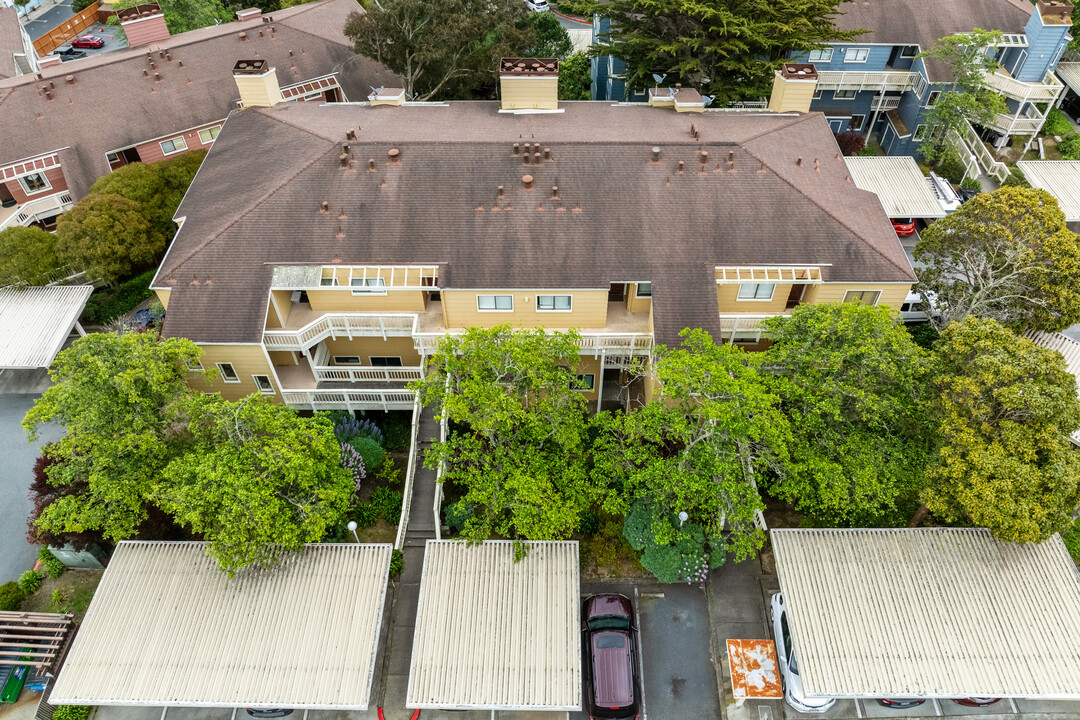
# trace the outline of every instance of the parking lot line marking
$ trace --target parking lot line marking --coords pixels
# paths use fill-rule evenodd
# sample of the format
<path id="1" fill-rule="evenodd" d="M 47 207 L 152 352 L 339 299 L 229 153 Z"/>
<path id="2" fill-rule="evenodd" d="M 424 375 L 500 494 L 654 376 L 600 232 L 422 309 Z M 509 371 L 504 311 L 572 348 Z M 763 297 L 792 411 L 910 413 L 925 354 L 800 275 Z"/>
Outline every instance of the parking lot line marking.
<path id="1" fill-rule="evenodd" d="M 940 703 L 937 698 L 932 698 L 931 700 L 933 704 L 934 709 L 937 716 L 943 716 L 943 711 L 941 707 Z"/>
<path id="2" fill-rule="evenodd" d="M 232 717 L 231 715 L 231 720 L 236 720 L 236 716 L 238 709 L 239 708 L 233 708 Z"/>
<path id="3" fill-rule="evenodd" d="M 1020 712 L 1013 698 L 1009 697 L 1007 699 L 1014 713 L 1018 713 Z"/>
<path id="4" fill-rule="evenodd" d="M 637 628 L 638 641 L 637 646 L 639 658 L 639 664 L 641 699 L 641 720 L 647 720 L 647 716 L 646 699 L 644 690 L 645 684 L 645 677 L 643 661 L 643 630 L 640 617 L 640 603 L 641 595 L 636 585 L 634 589 L 635 599 L 635 621 Z M 657 596 L 655 592 L 649 596 Z M 663 597 L 662 592 L 658 597 Z"/>
<path id="5" fill-rule="evenodd" d="M 860 700 L 857 697 L 854 701 L 856 710 L 857 717 L 860 718 L 864 717 L 862 705 Z"/>

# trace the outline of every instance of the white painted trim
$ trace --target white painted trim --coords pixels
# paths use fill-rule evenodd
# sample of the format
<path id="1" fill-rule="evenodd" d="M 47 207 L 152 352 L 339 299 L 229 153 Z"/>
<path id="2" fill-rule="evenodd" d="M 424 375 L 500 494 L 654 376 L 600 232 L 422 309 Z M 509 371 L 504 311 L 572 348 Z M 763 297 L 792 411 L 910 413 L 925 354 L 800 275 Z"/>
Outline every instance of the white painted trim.
<path id="1" fill-rule="evenodd" d="M 24 194 L 28 196 L 37 195 L 48 192 L 52 189 L 51 181 L 46 177 L 45 170 L 35 170 L 32 172 L 23 174 L 15 178 L 23 190 Z M 30 190 L 25 183 L 24 179 L 32 175 L 40 175 L 42 179 L 45 183 L 46 187 L 36 190 Z"/>
<path id="2" fill-rule="evenodd" d="M 136 23 L 159 18 L 164 18 L 163 12 L 160 14 L 123 21 L 120 23 L 122 27 L 125 27 L 136 24 Z"/>
<path id="3" fill-rule="evenodd" d="M 239 384 L 243 382 L 236 371 L 235 365 L 231 362 L 217 362 L 216 365 L 223 383 L 230 384 Z M 232 369 L 232 373 L 235 379 L 231 380 L 227 378 L 222 366 L 227 365 Z"/>
<path id="4" fill-rule="evenodd" d="M 269 374 L 252 374 L 253 381 L 258 391 L 264 395 L 277 395 L 277 391 L 274 386 L 273 380 Z M 271 386 L 268 390 L 264 389 L 260 384 L 257 378 L 266 378 Z"/>
<path id="5" fill-rule="evenodd" d="M 482 293 L 477 293 L 476 300 L 477 311 L 487 313 L 508 313 L 514 311 L 514 300 L 512 294 Z M 480 297 L 487 297 L 496 298 L 495 302 L 496 307 L 488 309 L 480 307 Z M 509 297 L 511 300 L 511 307 L 507 309 L 497 307 L 498 304 L 497 297 Z"/>
<path id="6" fill-rule="evenodd" d="M 177 135 L 165 139 L 158 143 L 163 155 L 167 156 L 187 151 L 188 147 L 186 138 L 182 135 Z M 183 144 L 184 147 L 170 151 L 165 151 L 163 145 L 167 142 L 173 142 L 175 148 L 176 143 L 175 142 L 178 138 Z"/>
<path id="7" fill-rule="evenodd" d="M 573 295 L 564 293 L 538 293 L 536 296 L 536 312 L 543 313 L 568 313 L 573 311 Z M 566 309 L 561 309 L 554 307 L 555 298 L 564 297 L 570 299 L 570 307 Z M 552 298 L 553 308 L 540 308 L 540 297 L 548 297 Z"/>

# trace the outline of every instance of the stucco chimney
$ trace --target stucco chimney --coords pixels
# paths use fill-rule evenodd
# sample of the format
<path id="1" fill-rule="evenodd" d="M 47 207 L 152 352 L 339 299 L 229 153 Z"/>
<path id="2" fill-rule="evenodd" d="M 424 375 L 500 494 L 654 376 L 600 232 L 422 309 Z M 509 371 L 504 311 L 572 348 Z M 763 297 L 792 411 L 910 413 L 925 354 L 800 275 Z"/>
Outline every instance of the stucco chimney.
<path id="1" fill-rule="evenodd" d="M 154 43 L 168 38 L 170 34 L 165 22 L 163 13 L 158 3 L 148 3 L 117 11 L 117 15 L 128 39 L 129 46 L 135 47 Z"/>
<path id="2" fill-rule="evenodd" d="M 262 17 L 262 9 L 255 7 L 243 9 L 236 11 L 237 20 L 241 21 L 258 19 Z"/>
<path id="3" fill-rule="evenodd" d="M 500 87 L 501 111 L 510 112 L 543 110 L 552 111 L 558 110 L 558 90 L 559 60 L 555 58 L 505 58 L 500 61 Z"/>
<path id="4" fill-rule="evenodd" d="M 814 65 L 805 63 L 786 63 L 775 73 L 772 91 L 769 102 L 768 109 L 777 112 L 808 112 L 814 95 L 818 78 L 818 73 Z"/>
<path id="5" fill-rule="evenodd" d="M 233 74 L 239 92 L 242 107 L 250 107 L 254 106 L 269 107 L 281 103 L 282 97 L 275 68 L 270 66 L 267 60 L 258 59 L 256 60 L 240 60 L 234 65 Z"/>

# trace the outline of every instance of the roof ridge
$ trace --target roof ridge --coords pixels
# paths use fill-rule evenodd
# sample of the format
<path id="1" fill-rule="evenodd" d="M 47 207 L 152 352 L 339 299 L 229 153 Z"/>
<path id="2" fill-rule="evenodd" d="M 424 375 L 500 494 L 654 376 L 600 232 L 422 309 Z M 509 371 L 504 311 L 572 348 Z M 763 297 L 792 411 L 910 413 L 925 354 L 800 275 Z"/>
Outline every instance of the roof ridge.
<path id="1" fill-rule="evenodd" d="M 801 113 L 792 121 L 774 128 L 767 129 L 737 142 L 740 146 L 746 143 L 751 142 L 763 136 L 776 132 L 780 130 L 789 128 L 814 116 L 816 113 L 806 112 L 808 113 Z"/>

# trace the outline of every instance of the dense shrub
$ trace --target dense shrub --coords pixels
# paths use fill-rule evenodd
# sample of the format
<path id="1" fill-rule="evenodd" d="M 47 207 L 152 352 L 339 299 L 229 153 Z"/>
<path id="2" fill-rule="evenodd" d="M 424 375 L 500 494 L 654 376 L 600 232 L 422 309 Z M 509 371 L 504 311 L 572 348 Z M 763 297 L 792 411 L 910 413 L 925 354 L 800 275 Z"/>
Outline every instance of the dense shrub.
<path id="1" fill-rule="evenodd" d="M 44 547 L 39 551 L 38 558 L 42 563 L 46 574 L 51 578 L 58 578 L 66 570 L 66 566 L 52 553 L 48 547 Z"/>
<path id="2" fill-rule="evenodd" d="M 378 441 L 370 437 L 358 436 L 345 441 L 359 453 L 363 460 L 364 468 L 379 468 L 383 463 L 387 454 Z"/>
<path id="3" fill-rule="evenodd" d="M 925 323 L 909 324 L 905 326 L 915 343 L 927 350 L 932 349 L 934 344 L 940 336 L 940 332 L 929 322 L 923 322 Z"/>
<path id="4" fill-rule="evenodd" d="M 600 518 L 596 511 L 590 509 L 582 513 L 578 525 L 578 532 L 584 535 L 592 535 L 598 532 L 600 528 Z"/>
<path id="5" fill-rule="evenodd" d="M 19 588 L 27 595 L 33 594 L 39 590 L 45 575 L 34 570 L 28 570 L 21 575 L 17 582 Z"/>
<path id="6" fill-rule="evenodd" d="M 392 413 L 387 415 L 383 425 L 384 438 L 383 443 L 384 448 L 389 451 L 403 451 L 408 449 L 411 441 L 411 421 L 407 415 Z"/>
<path id="7" fill-rule="evenodd" d="M 403 502 L 403 496 L 402 492 L 388 488 L 380 487 L 373 491 L 370 503 L 375 509 L 378 515 L 391 524 L 397 524 L 400 519 Z"/>
<path id="8" fill-rule="evenodd" d="M 30 514 L 27 520 L 28 529 L 26 537 L 29 544 L 36 545 L 60 547 L 70 543 L 76 551 L 84 551 L 104 541 L 98 533 L 92 532 L 70 533 L 58 534 L 42 530 L 35 525 L 36 521 L 46 507 L 59 499 L 68 495 L 77 495 L 85 490 L 85 484 L 79 482 L 63 486 L 55 486 L 50 483 L 47 473 L 54 460 L 48 455 L 49 446 L 45 446 L 33 469 L 33 477 L 28 495 L 33 504 Z"/>
<path id="9" fill-rule="evenodd" d="M 26 598 L 26 593 L 14 582 L 7 582 L 0 586 L 0 611 L 12 611 L 19 610 L 22 602 Z"/>
<path id="10" fill-rule="evenodd" d="M 383 433 L 371 420 L 359 420 L 351 416 L 346 416 L 337 420 L 334 429 L 335 437 L 342 442 L 348 442 L 357 438 L 369 438 L 375 441 L 381 446 L 383 442 Z M 377 467 L 377 465 L 369 465 L 369 467 Z"/>
<path id="11" fill-rule="evenodd" d="M 978 179 L 973 177 L 966 177 L 960 184 L 961 188 L 981 191 L 982 187 Z"/>
<path id="12" fill-rule="evenodd" d="M 375 472 L 375 478 L 379 483 L 388 485 L 402 482 L 402 470 L 396 466 L 393 460 L 390 456 L 386 456 L 384 461 Z"/>
<path id="13" fill-rule="evenodd" d="M 445 522 L 450 529 L 456 533 L 460 533 L 464 528 L 469 519 L 473 517 L 475 513 L 475 508 L 472 503 L 462 500 L 447 505 L 444 509 Z"/>
<path id="14" fill-rule="evenodd" d="M 582 1 L 574 0 L 561 0 L 556 3 L 557 10 L 562 13 L 587 17 L 591 16 L 593 4 L 587 0 Z"/>
<path id="15" fill-rule="evenodd" d="M 1051 108 L 1047 115 L 1041 131 L 1047 135 L 1065 136 L 1074 132 L 1070 123 L 1060 109 L 1056 108 Z"/>
<path id="16" fill-rule="evenodd" d="M 389 570 L 389 576 L 392 578 L 399 576 L 403 570 L 404 559 L 402 551 L 395 548 L 392 552 L 391 560 Z"/>
<path id="17" fill-rule="evenodd" d="M 366 476 L 366 467 L 364 463 L 363 458 L 360 454 L 353 446 L 346 442 L 340 442 L 341 454 L 341 459 L 340 463 L 342 467 L 350 471 L 353 477 L 357 490 L 360 488 L 361 482 Z"/>
<path id="18" fill-rule="evenodd" d="M 1064 159 L 1073 160 L 1080 160 L 1080 133 L 1072 133 L 1064 137 L 1058 145 L 1058 149 L 1062 154 Z"/>
<path id="19" fill-rule="evenodd" d="M 844 156 L 852 156 L 859 155 L 865 148 L 865 138 L 859 132 L 843 132 L 834 134 L 836 142 Z"/>
<path id="20" fill-rule="evenodd" d="M 352 519 L 356 521 L 359 527 L 365 528 L 374 526 L 378 522 L 380 513 L 378 508 L 371 502 L 364 502 L 357 504 L 351 514 Z"/>
<path id="21" fill-rule="evenodd" d="M 1030 187 L 1030 185 L 1026 179 L 1022 171 L 1014 166 L 1009 168 L 1010 175 L 1002 184 L 1003 187 Z"/>
<path id="22" fill-rule="evenodd" d="M 1061 535 L 1063 541 L 1074 561 L 1080 563 L 1080 519 L 1074 521 L 1072 526 Z"/>
<path id="23" fill-rule="evenodd" d="M 52 720 L 87 720 L 92 709 L 90 706 L 70 705 L 62 705 L 55 708 L 52 716 Z"/>
<path id="24" fill-rule="evenodd" d="M 133 309 L 152 295 L 149 286 L 155 274 L 156 270 L 148 270 L 120 283 L 115 289 L 104 288 L 91 295 L 82 314 L 82 320 L 88 324 L 106 325 Z"/>
<path id="25" fill-rule="evenodd" d="M 935 172 L 944 178 L 955 185 L 959 185 L 964 178 L 966 170 L 964 163 L 956 152 L 950 149 L 940 160 L 935 168 Z"/>

